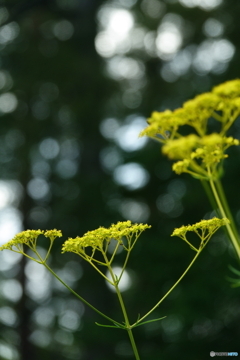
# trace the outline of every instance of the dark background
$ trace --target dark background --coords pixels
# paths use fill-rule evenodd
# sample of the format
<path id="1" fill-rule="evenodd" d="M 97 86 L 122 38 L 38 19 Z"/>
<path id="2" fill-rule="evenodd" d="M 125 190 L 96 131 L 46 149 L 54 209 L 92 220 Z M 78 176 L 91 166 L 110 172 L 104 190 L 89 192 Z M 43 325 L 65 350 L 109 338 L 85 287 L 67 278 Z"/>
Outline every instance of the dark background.
<path id="1" fill-rule="evenodd" d="M 0 239 L 2 244 L 24 229 L 62 229 L 65 239 L 83 234 L 87 231 L 119 221 L 147 222 L 153 226 L 142 235 L 133 252 L 127 270 L 132 284 L 123 294 L 132 322 L 149 310 L 180 276 L 195 254 L 180 239 L 169 237 L 175 227 L 196 222 L 211 215 L 212 210 L 200 182 L 187 176 L 176 176 L 171 170 L 171 163 L 161 155 L 159 145 L 152 141 L 137 140 L 136 134 L 145 126 L 144 120 L 155 110 L 175 109 L 188 99 L 202 92 L 211 90 L 212 86 L 239 76 L 239 26 L 240 4 L 235 0 L 164 0 L 128 0 L 105 1 L 83 0 L 21 1 L 1 0 L 0 5 L 0 201 Z M 0 358 L 6 360 L 35 360 L 56 358 L 60 360 L 93 360 L 133 359 L 127 336 L 123 331 L 97 327 L 94 322 L 106 323 L 102 318 L 81 304 L 38 265 L 24 260 L 16 254 L 5 251 L 0 254 Z M 232 289 L 225 277 L 230 275 L 228 264 L 238 266 L 223 232 L 219 231 L 184 280 L 149 318 L 168 316 L 162 321 L 136 328 L 134 332 L 142 360 L 168 360 L 181 358 L 199 360 L 208 359 L 210 351 L 239 351 L 240 321 L 239 289 Z M 60 254 L 62 239 L 56 241 L 50 262 L 55 271 L 81 295 L 102 311 L 121 322 L 122 318 L 116 296 L 94 270 L 74 254 Z M 223 182 L 238 228 L 240 223 L 239 190 L 239 149 L 233 149 L 225 165 L 226 172 Z M 232 131 L 239 139 L 239 126 L 237 121 Z M 116 265 L 122 264 L 120 254 Z"/>

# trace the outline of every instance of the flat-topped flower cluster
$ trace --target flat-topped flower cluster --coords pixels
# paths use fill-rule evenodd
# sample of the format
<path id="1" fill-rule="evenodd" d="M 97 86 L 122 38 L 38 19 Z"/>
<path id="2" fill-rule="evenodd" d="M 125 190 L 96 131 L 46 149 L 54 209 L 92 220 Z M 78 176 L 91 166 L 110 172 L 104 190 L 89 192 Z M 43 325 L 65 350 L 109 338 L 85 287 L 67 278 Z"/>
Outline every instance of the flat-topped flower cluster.
<path id="1" fill-rule="evenodd" d="M 107 247 L 111 240 L 117 241 L 119 245 L 122 245 L 126 250 L 130 250 L 134 243 L 144 230 L 152 226 L 145 224 L 132 224 L 131 221 L 127 221 L 123 222 L 119 222 L 116 224 L 112 224 L 109 228 L 101 227 L 95 230 L 86 232 L 82 237 L 70 238 L 64 243 L 62 248 L 62 252 L 72 252 L 76 253 L 80 255 L 84 253 L 85 255 L 85 248 L 88 247 L 102 251 Z M 123 243 L 123 238 L 126 238 L 127 244 Z"/>
<path id="2" fill-rule="evenodd" d="M 206 243 L 221 226 L 225 226 L 231 223 L 230 222 L 227 218 L 220 219 L 215 217 L 209 220 L 202 220 L 193 225 L 181 226 L 180 228 L 176 228 L 173 232 L 171 236 L 177 236 L 179 237 L 188 243 L 194 250 L 198 251 L 200 249 L 196 249 L 193 245 L 188 242 L 187 238 L 187 234 L 190 230 L 190 232 L 194 232 L 200 239 L 201 240 L 200 247 Z"/>
<path id="3" fill-rule="evenodd" d="M 40 235 L 44 235 L 45 237 L 50 239 L 51 243 L 52 242 L 58 237 L 62 237 L 62 232 L 59 230 L 54 229 L 52 230 L 45 230 L 47 231 L 39 230 L 29 230 L 23 231 L 15 235 L 15 237 L 11 240 L 5 244 L 0 247 L 0 251 L 6 249 L 22 253 L 23 251 L 23 246 L 24 244 L 31 249 L 36 250 L 37 240 Z"/>
<path id="4" fill-rule="evenodd" d="M 199 230 L 203 231 L 205 236 L 207 231 L 207 233 L 211 233 L 215 232 L 218 228 L 231 222 L 226 218 L 221 219 L 214 217 L 214 218 L 207 220 L 201 220 L 200 222 L 196 223 L 193 225 L 181 226 L 180 228 L 176 228 L 173 232 L 171 236 L 178 236 L 184 238 L 185 238 L 186 233 L 190 231 L 194 232 L 199 235 Z M 200 236 L 202 239 L 202 234 Z"/>
<path id="5" fill-rule="evenodd" d="M 162 152 L 171 159 L 178 160 L 173 166 L 173 170 L 178 174 L 184 173 L 189 173 L 197 178 L 203 179 L 218 178 L 220 174 L 220 168 L 224 159 L 229 156 L 225 152 L 230 146 L 239 145 L 239 140 L 232 137 L 226 137 L 226 133 L 240 114 L 240 80 L 236 79 L 222 84 L 213 88 L 211 92 L 205 93 L 197 96 L 192 100 L 185 102 L 182 107 L 173 111 L 167 110 L 163 112 L 153 112 L 151 116 L 148 120 L 149 126 L 140 133 L 140 137 L 146 135 L 158 141 L 163 144 Z M 220 123 L 220 129 L 219 133 L 208 134 L 208 122 L 211 117 Z M 180 131 L 184 128 L 191 132 L 187 135 L 182 135 Z"/>

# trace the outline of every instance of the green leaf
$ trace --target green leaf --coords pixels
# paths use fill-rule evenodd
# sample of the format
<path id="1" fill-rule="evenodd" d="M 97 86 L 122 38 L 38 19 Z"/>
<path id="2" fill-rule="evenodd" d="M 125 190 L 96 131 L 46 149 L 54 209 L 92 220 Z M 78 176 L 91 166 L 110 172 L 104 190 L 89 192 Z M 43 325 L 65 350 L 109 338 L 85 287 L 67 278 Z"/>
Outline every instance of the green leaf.
<path id="1" fill-rule="evenodd" d="M 229 268 L 232 272 L 233 273 L 237 275 L 238 276 L 239 276 L 238 280 L 237 278 L 226 277 L 227 280 L 232 283 L 231 286 L 232 287 L 240 287 L 240 271 L 236 269 L 230 265 L 229 264 Z"/>
<path id="2" fill-rule="evenodd" d="M 232 283 L 231 286 L 232 287 L 239 287 L 240 285 L 240 280 L 239 279 L 229 278 L 231 277 L 226 277 L 227 280 Z"/>
<path id="3" fill-rule="evenodd" d="M 140 325 L 142 325 L 153 322 L 161 320 L 167 317 L 165 316 L 161 318 L 160 318 L 147 321 L 143 322 L 140 323 L 132 327 L 142 326 Z"/>
<path id="4" fill-rule="evenodd" d="M 117 324 L 113 326 L 114 325 L 108 325 L 100 324 L 96 322 L 95 323 L 95 324 L 102 327 L 114 328 L 123 329 L 127 329 L 125 328 L 127 327 L 123 326 Z"/>
<path id="5" fill-rule="evenodd" d="M 239 276 L 240 276 L 240 271 L 236 269 L 230 265 L 229 264 L 229 269 L 235 274 Z"/>
<path id="6" fill-rule="evenodd" d="M 240 282 L 236 283 L 238 282 L 234 283 L 230 286 L 233 288 L 235 288 L 240 287 Z"/>

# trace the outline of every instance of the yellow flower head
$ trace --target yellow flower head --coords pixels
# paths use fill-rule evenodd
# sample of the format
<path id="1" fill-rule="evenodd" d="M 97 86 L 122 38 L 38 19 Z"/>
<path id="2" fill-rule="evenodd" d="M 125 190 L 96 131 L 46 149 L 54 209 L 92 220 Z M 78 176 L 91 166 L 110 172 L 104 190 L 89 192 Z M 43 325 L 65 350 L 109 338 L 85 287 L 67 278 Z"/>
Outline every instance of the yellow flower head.
<path id="1" fill-rule="evenodd" d="M 13 246 L 14 247 L 18 248 L 18 246 L 24 244 L 28 246 L 32 246 L 36 241 L 39 235 L 43 234 L 45 232 L 41 230 L 27 230 L 17 234 L 14 238 L 5 244 L 0 247 L 0 250 L 9 249 L 9 250 L 13 250 Z"/>
<path id="2" fill-rule="evenodd" d="M 190 100 L 184 103 L 183 107 L 187 110 L 193 113 L 198 116 L 202 114 L 202 112 L 205 112 L 205 115 L 209 117 L 211 114 L 213 110 L 217 108 L 219 103 L 221 100 L 217 95 L 210 92 L 206 93 L 204 93 L 195 97 L 193 100 Z"/>
<path id="3" fill-rule="evenodd" d="M 95 230 L 85 233 L 82 237 L 70 238 L 63 243 L 62 252 L 72 252 L 76 253 L 80 255 L 85 253 L 85 248 L 88 247 L 102 251 L 104 246 L 110 242 L 113 239 L 122 244 L 122 238 L 125 237 L 129 240 L 131 240 L 133 236 L 138 237 L 146 229 L 151 227 L 146 224 L 132 224 L 131 221 L 127 221 L 123 222 L 119 222 L 116 224 L 112 224 L 110 228 L 101 227 Z"/>
<path id="4" fill-rule="evenodd" d="M 232 99 L 238 97 L 240 97 L 240 79 L 236 79 L 234 80 L 228 81 L 213 88 L 212 92 L 217 95 L 223 98 L 227 98 Z"/>
<path id="5" fill-rule="evenodd" d="M 195 98 L 184 103 L 183 106 L 188 115 L 188 125 L 194 127 L 198 134 L 202 136 L 206 133 L 207 127 L 207 123 L 208 119 L 212 116 L 214 110 L 217 110 L 221 101 L 221 100 L 216 94 L 210 93 L 204 93 L 195 97 Z"/>
<path id="6" fill-rule="evenodd" d="M 235 97 L 237 98 L 231 99 L 230 103 L 233 108 L 236 108 L 240 110 L 240 97 Z"/>
<path id="7" fill-rule="evenodd" d="M 224 135 L 240 113 L 240 79 L 230 81 L 226 82 L 213 88 L 211 92 L 204 93 L 195 97 L 195 98 L 184 103 L 182 108 L 177 109 L 173 111 L 169 110 L 166 110 L 162 112 L 153 112 L 148 121 L 149 126 L 144 129 L 140 134 L 140 136 L 148 136 L 153 137 L 163 143 L 165 143 L 181 136 L 179 129 L 181 126 L 188 125 L 194 128 L 198 135 L 202 137 L 207 133 L 207 128 L 208 120 L 212 117 L 223 124 L 222 133 Z"/>
<path id="8" fill-rule="evenodd" d="M 203 163 L 207 166 L 211 166 L 214 164 L 218 163 L 223 159 L 229 156 L 223 152 L 225 152 L 228 147 L 235 145 L 239 145 L 239 140 L 235 139 L 231 137 L 223 137 L 219 134 L 213 133 L 213 134 L 205 136 L 201 139 L 201 147 L 197 148 L 196 151 L 191 154 L 191 159 L 197 158 L 202 159 Z"/>
<path id="9" fill-rule="evenodd" d="M 162 142 L 169 138 L 173 138 L 175 134 L 180 126 L 185 124 L 187 119 L 185 110 L 180 108 L 174 111 L 166 110 L 163 112 L 153 112 L 151 116 L 148 120 L 149 126 L 142 131 L 139 136 L 153 136 L 160 135 L 161 137 L 155 137 Z"/>
<path id="10" fill-rule="evenodd" d="M 30 248 L 35 250 L 36 246 L 36 243 L 39 235 L 43 234 L 46 237 L 50 238 L 51 242 L 52 241 L 57 237 L 61 237 L 62 235 L 61 231 L 55 229 L 53 230 L 49 230 L 44 232 L 43 230 L 27 230 L 16 234 L 14 238 L 2 246 L 1 245 L 0 250 L 8 249 L 9 250 L 20 252 L 22 253 L 23 251 L 22 245 L 24 244 Z"/>
<path id="11" fill-rule="evenodd" d="M 54 238 L 61 237 L 62 237 L 62 233 L 61 230 L 58 230 L 54 229 L 52 230 L 48 230 L 44 232 L 44 236 L 48 238 L 52 241 L 56 239 Z"/>
<path id="12" fill-rule="evenodd" d="M 206 238 L 211 237 L 221 226 L 225 226 L 231 222 L 226 218 L 224 218 L 220 219 L 215 217 L 209 220 L 202 220 L 199 222 L 192 225 L 183 226 L 174 230 L 171 236 L 177 236 L 183 239 L 184 240 L 186 240 L 186 233 L 190 231 L 190 232 L 194 232 L 202 239 L 200 240 L 205 240 Z"/>
<path id="13" fill-rule="evenodd" d="M 220 219 L 215 217 L 209 220 L 202 220 L 199 222 L 192 225 L 183 226 L 174 230 L 171 236 L 179 236 L 184 235 L 189 231 L 195 231 L 199 229 L 207 229 L 208 231 L 212 231 L 222 226 L 230 223 L 230 221 L 226 218 L 224 218 Z"/>
<path id="14" fill-rule="evenodd" d="M 224 137 L 216 133 L 206 135 L 200 138 L 193 134 L 179 139 L 169 141 L 163 146 L 162 151 L 171 159 L 183 159 L 173 164 L 173 169 L 178 175 L 184 172 L 189 173 L 198 178 L 209 178 L 209 176 L 218 176 L 218 169 L 217 165 L 224 159 L 228 157 L 228 156 L 225 152 L 230 146 L 239 145 L 239 140 L 229 137 Z"/>
<path id="15" fill-rule="evenodd" d="M 167 155 L 170 159 L 186 159 L 190 158 L 190 155 L 193 150 L 197 147 L 201 140 L 197 135 L 193 134 L 192 134 L 185 137 L 182 137 L 178 139 L 173 140 L 169 140 L 162 148 L 162 150 L 163 154 Z"/>
<path id="16" fill-rule="evenodd" d="M 184 103 L 182 108 L 177 109 L 174 111 L 167 110 L 163 112 L 153 112 L 151 118 L 148 120 L 149 126 L 141 132 L 140 136 L 147 135 L 152 137 L 163 143 L 162 152 L 172 160 L 179 160 L 173 166 L 173 170 L 178 174 L 184 173 L 189 173 L 195 178 L 208 180 L 218 178 L 222 172 L 222 164 L 224 159 L 229 156 L 225 153 L 230 146 L 239 145 L 239 140 L 224 136 L 240 114 L 240 79 L 236 79 L 222 84 L 213 88 L 212 92 L 208 92 L 197 96 L 193 99 Z M 221 123 L 221 128 L 218 134 L 214 133 L 207 135 L 208 131 L 208 119 L 215 119 Z M 181 129 L 184 133 L 189 132 L 189 125 L 195 130 L 188 135 L 183 135 Z"/>
<path id="17" fill-rule="evenodd" d="M 179 175 L 185 172 L 188 172 L 189 166 L 190 164 L 190 160 L 186 159 L 185 159 L 181 161 L 179 161 L 173 164 L 172 169 L 175 173 Z"/>

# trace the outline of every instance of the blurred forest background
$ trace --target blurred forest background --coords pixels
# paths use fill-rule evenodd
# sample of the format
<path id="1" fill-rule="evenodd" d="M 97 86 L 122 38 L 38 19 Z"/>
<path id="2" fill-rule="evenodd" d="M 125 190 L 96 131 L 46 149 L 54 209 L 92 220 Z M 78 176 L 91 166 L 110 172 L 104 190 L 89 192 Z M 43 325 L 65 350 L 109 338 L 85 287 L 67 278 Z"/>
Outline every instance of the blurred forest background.
<path id="1" fill-rule="evenodd" d="M 173 229 L 211 216 L 212 210 L 200 182 L 188 176 L 177 176 L 171 170 L 171 163 L 161 155 L 159 144 L 144 138 L 139 139 L 138 134 L 146 125 L 146 118 L 155 110 L 175 109 L 185 101 L 202 92 L 209 91 L 216 84 L 239 77 L 240 51 L 240 2 L 235 0 L 72 0 L 0 0 L 0 244 L 10 240 L 16 233 L 25 229 L 62 229 L 64 238 L 82 236 L 86 231 L 127 219 L 152 225 L 140 238 L 131 256 L 123 288 L 123 294 L 132 322 L 149 310 L 180 276 L 194 256 L 192 250 L 179 239 L 170 237 Z M 96 327 L 95 321 L 102 323 L 102 318 L 79 302 L 36 263 L 29 262 L 9 250 L 0 253 L 0 358 L 4 360 L 46 360 L 55 358 L 59 360 L 93 360 L 133 359 L 126 332 Z M 194 267 L 178 287 L 153 314 L 152 318 L 167 316 L 164 320 L 136 328 L 134 332 L 142 360 L 172 359 L 201 360 L 208 358 L 210 351 L 239 351 L 240 289 L 232 289 L 225 277 L 230 275 L 228 264 L 238 266 L 223 232 L 219 231 L 201 255 Z M 74 254 L 60 254 L 62 240 L 56 240 L 50 263 L 53 268 L 64 280 L 97 308 L 121 322 L 122 318 L 116 296 L 94 270 Z M 240 224 L 239 178 L 240 174 L 239 149 L 235 148 L 226 162 L 223 183 L 239 228 Z M 240 126 L 237 121 L 233 129 L 235 137 L 240 138 Z M 121 266 L 121 255 L 116 266 Z"/>

